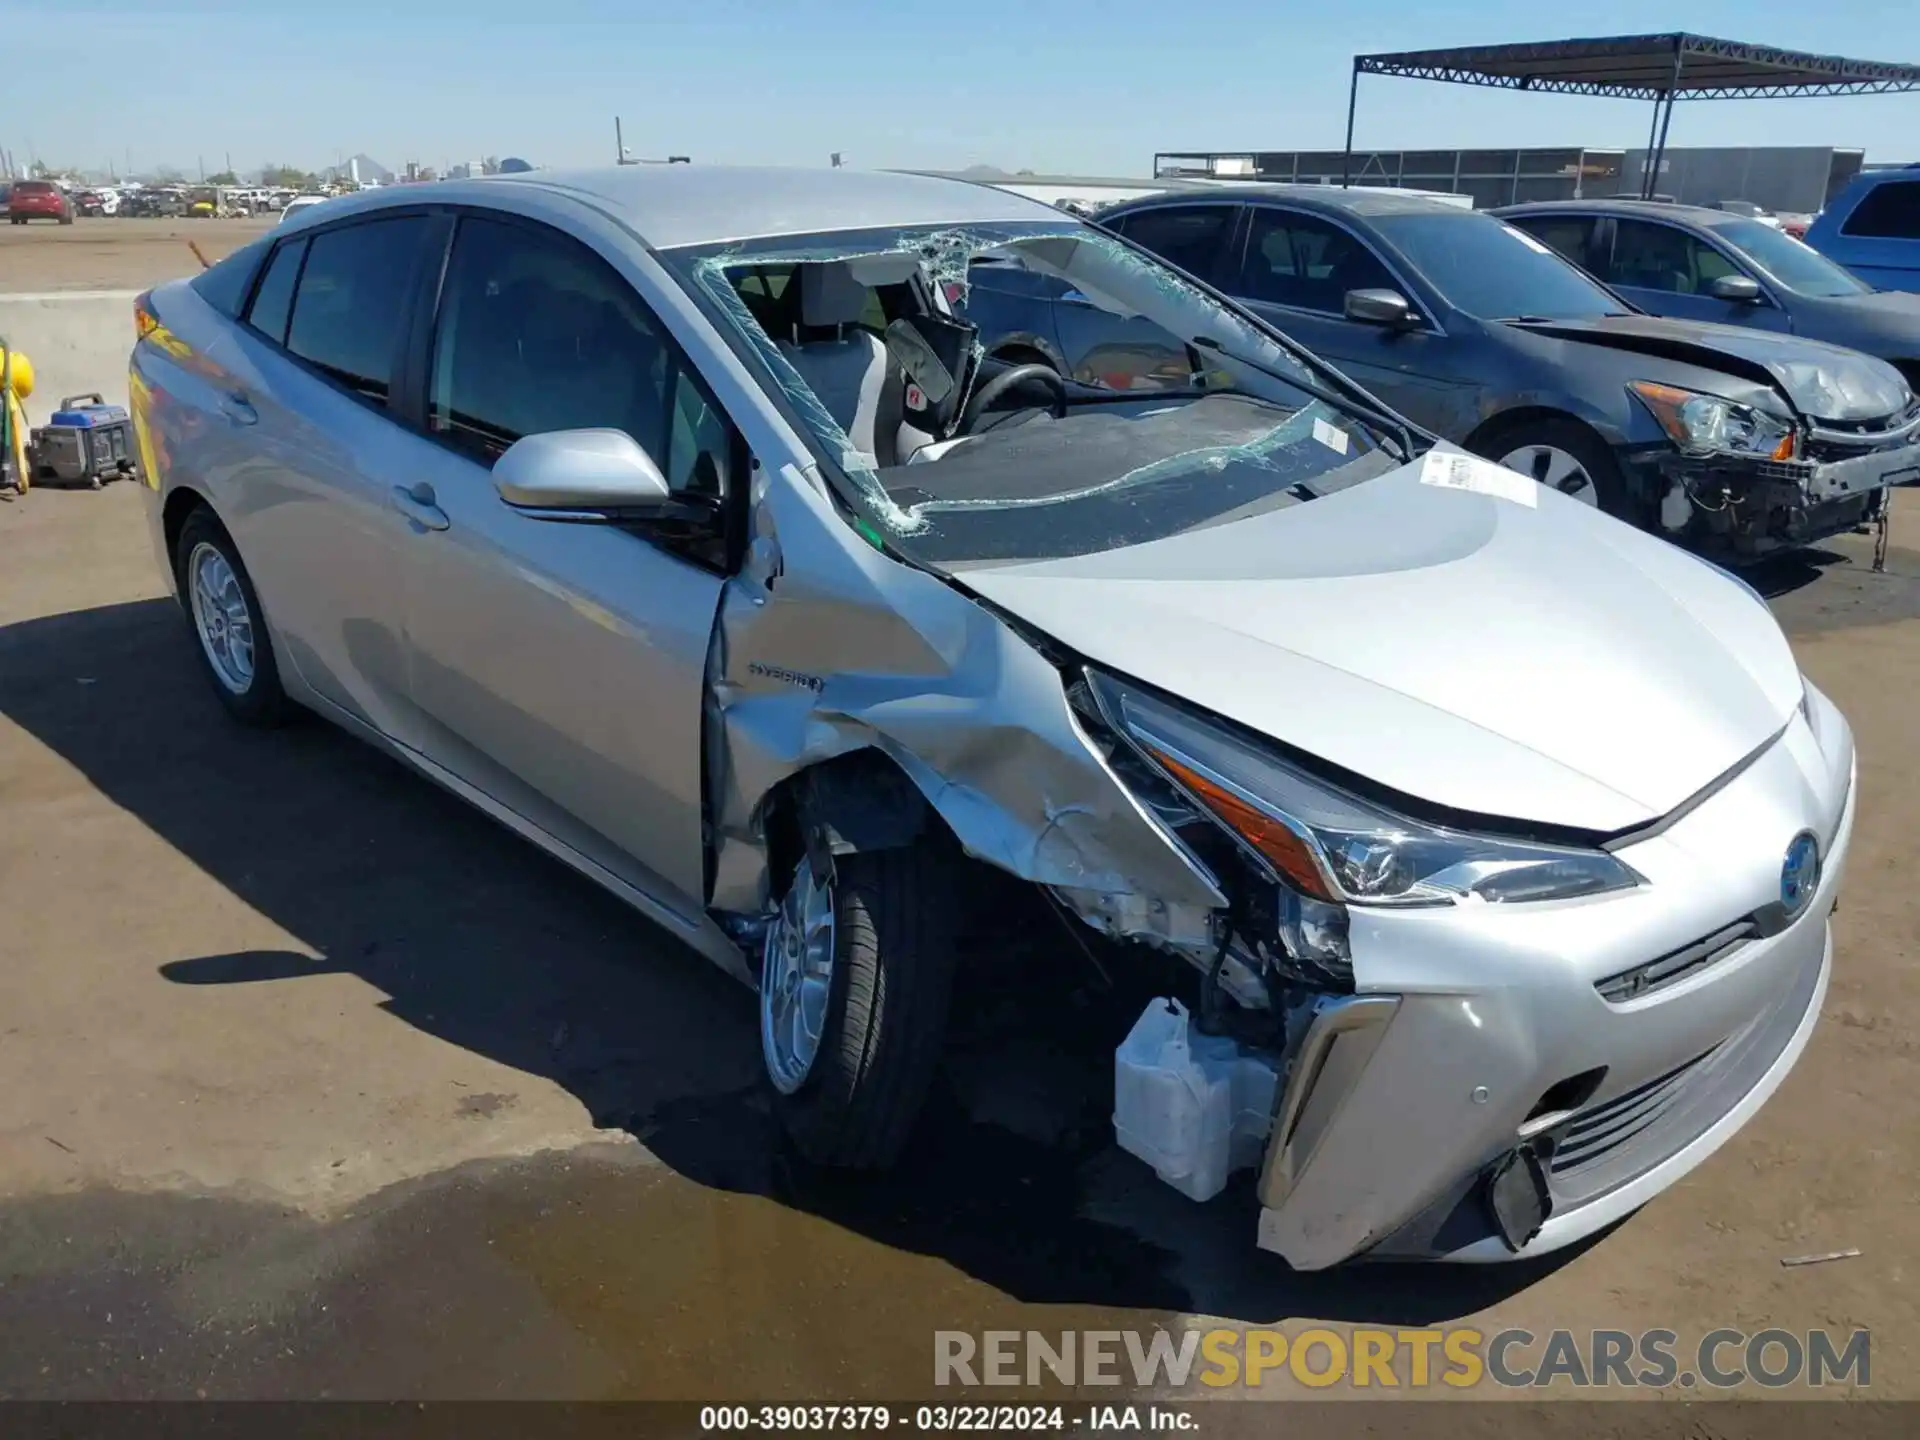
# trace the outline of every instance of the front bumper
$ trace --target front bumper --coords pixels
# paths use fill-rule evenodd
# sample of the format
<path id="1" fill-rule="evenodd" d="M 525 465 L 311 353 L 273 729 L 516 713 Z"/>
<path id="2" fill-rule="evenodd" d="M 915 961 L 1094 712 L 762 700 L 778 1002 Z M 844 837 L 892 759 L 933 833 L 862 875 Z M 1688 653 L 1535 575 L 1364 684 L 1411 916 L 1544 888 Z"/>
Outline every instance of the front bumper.
<path id="1" fill-rule="evenodd" d="M 1668 451 L 1653 457 L 1656 494 L 1675 481 L 1684 487 L 1697 513 L 1695 527 L 1746 556 L 1811 543 L 1848 530 L 1874 517 L 1887 487 L 1920 478 L 1920 444 L 1910 443 L 1841 458 L 1782 461 L 1726 454 L 1697 456 Z"/>
<path id="2" fill-rule="evenodd" d="M 1661 833 L 1618 850 L 1650 883 L 1613 896 L 1537 905 L 1355 915 L 1357 996 L 1326 1002 L 1293 1056 L 1260 1180 L 1259 1243 L 1301 1269 L 1320 1269 L 1355 1256 L 1489 1261 L 1548 1252 L 1605 1228 L 1678 1180 L 1720 1147 L 1757 1111 L 1796 1063 L 1817 1021 L 1832 961 L 1828 920 L 1843 876 L 1853 821 L 1852 742 L 1842 719 L 1821 699 L 1822 734 L 1800 717 L 1743 774 Z M 1754 931 L 1698 966 L 1623 996 L 1614 979 L 1777 903 L 1784 849 L 1802 828 L 1815 833 L 1824 867 L 1813 898 L 1791 923 Z M 1523 1142 L 1544 1147 L 1550 1212 L 1540 1230 L 1516 1249 L 1500 1236 L 1486 1198 L 1488 1172 Z"/>

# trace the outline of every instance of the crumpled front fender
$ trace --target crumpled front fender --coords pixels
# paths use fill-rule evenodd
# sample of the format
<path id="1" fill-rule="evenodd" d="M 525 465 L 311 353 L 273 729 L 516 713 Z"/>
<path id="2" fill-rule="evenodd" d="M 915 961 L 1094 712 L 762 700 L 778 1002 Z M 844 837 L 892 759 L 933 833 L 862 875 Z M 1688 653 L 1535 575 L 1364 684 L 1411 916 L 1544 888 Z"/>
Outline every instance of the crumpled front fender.
<path id="1" fill-rule="evenodd" d="M 1217 908 L 1226 900 L 1117 778 L 1071 713 L 1059 670 L 998 617 L 941 579 L 891 558 L 861 538 L 833 508 L 814 476 L 790 466 L 763 477 L 754 500 L 752 540 L 746 562 L 725 590 L 710 659 L 707 773 L 715 856 L 712 909 L 746 915 L 763 912 L 772 894 L 764 826 L 766 797 L 783 781 L 823 761 L 868 747 L 887 756 L 910 779 L 971 855 L 1035 883 L 1111 893 L 1147 893 L 1169 903 Z"/>

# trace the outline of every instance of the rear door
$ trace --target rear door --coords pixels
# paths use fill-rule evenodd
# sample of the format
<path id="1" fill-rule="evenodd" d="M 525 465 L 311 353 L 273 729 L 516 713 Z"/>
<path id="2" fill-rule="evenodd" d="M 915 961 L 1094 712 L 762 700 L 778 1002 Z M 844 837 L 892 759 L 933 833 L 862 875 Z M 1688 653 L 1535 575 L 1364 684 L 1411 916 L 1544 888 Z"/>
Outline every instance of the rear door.
<path id="1" fill-rule="evenodd" d="M 1661 221 L 1618 216 L 1611 221 L 1612 239 L 1604 248 L 1605 264 L 1596 274 L 1638 307 L 1656 315 L 1782 331 L 1791 330 L 1790 316 L 1771 299 L 1769 283 L 1736 258 L 1732 252 L 1695 231 Z M 1711 294 L 1712 282 L 1725 276 L 1744 276 L 1760 286 L 1761 298 L 1755 302 L 1726 301 Z"/>
<path id="2" fill-rule="evenodd" d="M 1462 398 L 1474 386 L 1455 377 L 1456 344 L 1424 313 L 1418 327 L 1399 331 L 1346 319 L 1344 295 L 1358 289 L 1392 290 L 1419 306 L 1409 287 L 1360 235 L 1319 215 L 1263 203 L 1250 209 L 1238 279 L 1224 287 L 1294 340 L 1338 368 L 1403 415 L 1440 434 L 1459 439 Z"/>
<path id="3" fill-rule="evenodd" d="M 425 755 L 455 776 L 683 915 L 697 913 L 704 899 L 702 722 L 708 652 L 725 572 L 724 536 L 690 531 L 680 536 L 529 518 L 502 502 L 489 469 L 523 435 L 599 426 L 623 429 L 654 456 L 672 488 L 720 496 L 747 482 L 743 447 L 733 426 L 635 285 L 582 241 L 544 224 L 490 212 L 461 215 L 447 262 L 427 369 L 426 434 L 413 440 L 404 481 L 417 521 L 407 547 L 407 631 Z"/>
<path id="4" fill-rule="evenodd" d="M 1819 248 L 1871 285 L 1883 289 L 1920 291 L 1920 179 L 1884 182 L 1864 192 L 1852 210 L 1841 219 L 1836 234 L 1824 234 L 1826 227 L 1818 225 L 1814 237 L 1820 240 Z"/>
<path id="5" fill-rule="evenodd" d="M 400 577 L 409 534 L 407 518 L 394 506 L 397 449 L 406 439 L 391 407 L 413 304 L 437 222 L 425 212 L 374 215 L 288 238 L 275 246 L 222 360 L 228 372 L 219 403 L 222 424 L 245 434 L 232 470 L 218 478 L 223 518 L 241 551 L 284 652 L 282 657 L 317 694 L 395 738 L 410 739 Z"/>

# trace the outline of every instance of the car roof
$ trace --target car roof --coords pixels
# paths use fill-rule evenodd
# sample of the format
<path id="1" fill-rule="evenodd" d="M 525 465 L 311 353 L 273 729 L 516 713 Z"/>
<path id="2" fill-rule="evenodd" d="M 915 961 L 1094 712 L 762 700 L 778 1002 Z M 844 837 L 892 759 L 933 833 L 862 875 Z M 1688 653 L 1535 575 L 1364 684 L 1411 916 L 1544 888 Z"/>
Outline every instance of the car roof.
<path id="1" fill-rule="evenodd" d="M 1264 199 L 1327 212 L 1369 217 L 1397 214 L 1471 214 L 1476 212 L 1458 205 L 1382 187 L 1315 185 L 1268 185 L 1235 183 L 1198 192 L 1183 192 L 1128 201 L 1112 207 L 1114 213 L 1214 201 L 1230 203 Z"/>
<path id="2" fill-rule="evenodd" d="M 614 215 L 651 246 L 662 249 L 777 236 L 866 229 L 1030 221 L 1077 222 L 1054 207 L 986 185 L 923 175 L 841 168 L 801 168 L 644 164 L 580 170 L 541 170 L 377 191 L 349 202 L 354 209 L 435 201 L 480 203 L 504 185 L 571 195 Z"/>
<path id="3" fill-rule="evenodd" d="M 1627 197 L 1610 197 L 1590 200 L 1567 200 L 1532 202 L 1497 208 L 1491 212 L 1500 215 L 1550 215 L 1556 213 L 1573 213 L 1660 218 L 1706 226 L 1721 224 L 1729 220 L 1753 218 L 1738 212 Z"/>

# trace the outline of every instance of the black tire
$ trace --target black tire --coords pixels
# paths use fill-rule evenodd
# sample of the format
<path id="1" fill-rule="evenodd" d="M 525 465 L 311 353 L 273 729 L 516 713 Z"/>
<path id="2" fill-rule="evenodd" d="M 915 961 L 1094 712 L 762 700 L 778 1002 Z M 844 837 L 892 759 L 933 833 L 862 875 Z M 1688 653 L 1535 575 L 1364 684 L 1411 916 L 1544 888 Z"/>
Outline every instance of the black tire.
<path id="1" fill-rule="evenodd" d="M 178 595 L 187 618 L 194 650 L 210 685 L 229 713 L 243 724 L 260 728 L 275 728 L 291 718 L 293 707 L 282 686 L 257 592 L 232 540 L 211 511 L 204 507 L 193 510 L 182 526 L 174 547 L 173 563 Z M 238 691 L 224 682 L 207 653 L 194 618 L 193 600 L 189 589 L 188 560 L 202 544 L 218 550 L 232 571 L 247 607 L 253 643 L 251 680 Z"/>
<path id="2" fill-rule="evenodd" d="M 1597 507 L 1604 513 L 1636 525 L 1644 523 L 1641 510 L 1630 495 L 1617 461 L 1608 445 L 1591 428 L 1571 418 L 1541 418 L 1494 431 L 1474 444 L 1474 451 L 1497 462 L 1518 449 L 1529 447 L 1549 447 L 1573 457 L 1587 474 L 1596 493 Z"/>
<path id="3" fill-rule="evenodd" d="M 818 1053 L 803 1085 L 792 1095 L 775 1094 L 775 1110 L 798 1151 L 816 1164 L 875 1171 L 892 1165 L 912 1134 L 940 1062 L 955 968 L 951 857 L 924 839 L 906 848 L 834 857 L 835 959 L 828 1011 Z"/>

